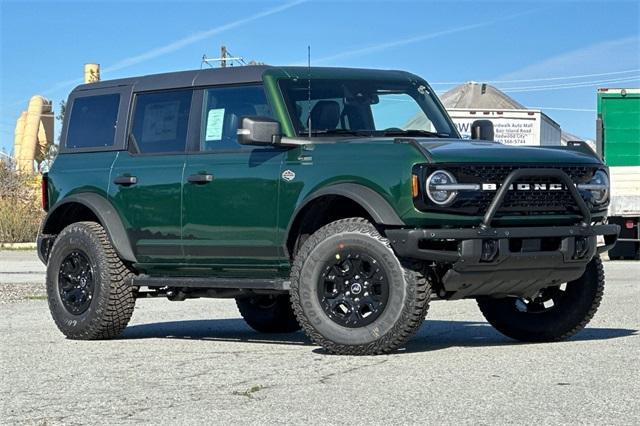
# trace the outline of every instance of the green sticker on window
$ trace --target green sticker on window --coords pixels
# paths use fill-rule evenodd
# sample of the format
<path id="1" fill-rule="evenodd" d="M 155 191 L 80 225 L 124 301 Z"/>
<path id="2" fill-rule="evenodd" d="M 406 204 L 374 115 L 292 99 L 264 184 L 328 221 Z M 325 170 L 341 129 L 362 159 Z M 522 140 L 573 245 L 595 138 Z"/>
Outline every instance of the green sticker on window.
<path id="1" fill-rule="evenodd" d="M 222 135 L 224 120 L 225 108 L 215 109 L 209 110 L 207 118 L 206 130 L 205 141 L 214 141 L 222 139 Z"/>

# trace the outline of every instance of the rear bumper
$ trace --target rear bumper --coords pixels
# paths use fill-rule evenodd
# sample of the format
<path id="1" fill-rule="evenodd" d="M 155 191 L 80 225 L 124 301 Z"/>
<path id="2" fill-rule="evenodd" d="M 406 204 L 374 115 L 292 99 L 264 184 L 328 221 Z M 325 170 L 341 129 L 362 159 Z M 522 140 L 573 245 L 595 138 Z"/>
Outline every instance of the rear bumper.
<path id="1" fill-rule="evenodd" d="M 484 295 L 529 297 L 541 288 L 577 279 L 582 275 L 587 265 L 597 253 L 605 252 L 615 245 L 620 229 L 618 225 L 577 225 L 557 227 L 472 228 L 454 229 L 388 229 L 385 233 L 398 257 L 449 264 L 449 268 L 442 278 L 442 284 L 449 298 L 475 297 Z M 597 246 L 597 236 L 603 236 L 604 246 Z"/>

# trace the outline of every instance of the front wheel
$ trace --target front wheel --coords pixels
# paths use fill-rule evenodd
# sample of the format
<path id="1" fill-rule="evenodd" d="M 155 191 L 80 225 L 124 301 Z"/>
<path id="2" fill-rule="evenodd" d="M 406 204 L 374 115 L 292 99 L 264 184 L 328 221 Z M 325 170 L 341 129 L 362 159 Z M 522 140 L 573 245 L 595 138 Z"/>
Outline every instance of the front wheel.
<path id="1" fill-rule="evenodd" d="M 544 342 L 564 340 L 572 336 L 584 328 L 594 315 L 598 308 L 604 292 L 604 272 L 600 258 L 596 256 L 588 265 L 582 276 L 576 280 L 559 286 L 548 287 L 541 290 L 535 299 L 527 299 L 511 297 L 505 298 L 494 298 L 484 297 L 477 300 L 480 309 L 487 321 L 497 330 L 503 334 L 514 339 L 526 342 Z"/>
<path id="2" fill-rule="evenodd" d="M 330 352 L 338 354 L 367 355 L 390 352 L 401 346 L 418 330 L 424 319 L 428 308 L 430 296 L 430 284 L 420 272 L 401 263 L 386 240 L 371 223 L 359 217 L 335 221 L 321 228 L 307 239 L 296 255 L 291 275 L 291 297 L 294 310 L 299 322 L 309 337 Z"/>

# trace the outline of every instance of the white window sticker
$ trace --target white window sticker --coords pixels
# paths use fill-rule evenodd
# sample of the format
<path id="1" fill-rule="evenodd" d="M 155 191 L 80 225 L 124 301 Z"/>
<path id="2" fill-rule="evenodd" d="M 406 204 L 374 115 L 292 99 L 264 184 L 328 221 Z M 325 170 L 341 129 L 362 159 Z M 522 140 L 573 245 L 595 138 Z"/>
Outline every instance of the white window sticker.
<path id="1" fill-rule="evenodd" d="M 209 110 L 207 118 L 205 141 L 214 141 L 222 139 L 222 133 L 224 121 L 225 108 L 221 109 L 215 109 Z"/>

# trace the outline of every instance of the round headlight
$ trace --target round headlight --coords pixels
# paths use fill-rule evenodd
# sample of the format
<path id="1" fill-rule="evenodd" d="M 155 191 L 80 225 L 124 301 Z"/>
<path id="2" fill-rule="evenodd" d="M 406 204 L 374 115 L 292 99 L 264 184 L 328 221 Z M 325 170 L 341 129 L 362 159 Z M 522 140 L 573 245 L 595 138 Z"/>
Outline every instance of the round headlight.
<path id="1" fill-rule="evenodd" d="M 454 176 L 450 172 L 442 170 L 437 170 L 428 176 L 426 183 L 426 192 L 429 199 L 436 204 L 440 206 L 445 206 L 451 203 L 457 195 L 457 191 L 453 190 L 449 190 L 445 187 L 448 185 L 456 184 L 457 182 Z"/>
<path id="2" fill-rule="evenodd" d="M 594 203 L 601 204 L 608 200 L 609 194 L 609 190 L 610 186 L 609 179 L 605 171 L 599 169 L 594 175 L 588 184 L 601 186 L 601 188 L 595 189 L 591 189 L 590 192 Z"/>

